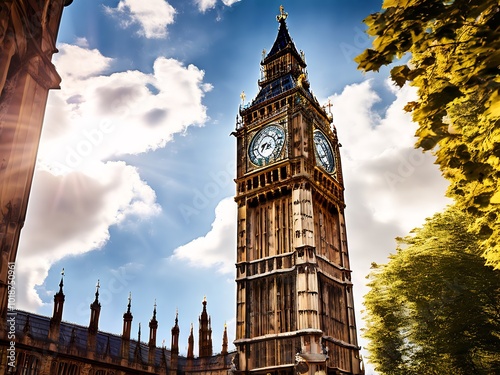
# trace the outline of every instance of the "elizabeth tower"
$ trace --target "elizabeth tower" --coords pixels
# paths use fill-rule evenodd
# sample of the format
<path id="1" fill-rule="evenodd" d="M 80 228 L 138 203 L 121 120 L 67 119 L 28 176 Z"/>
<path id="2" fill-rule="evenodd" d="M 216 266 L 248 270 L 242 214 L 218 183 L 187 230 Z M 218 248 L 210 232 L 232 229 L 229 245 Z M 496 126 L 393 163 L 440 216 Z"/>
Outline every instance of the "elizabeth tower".
<path id="1" fill-rule="evenodd" d="M 309 88 L 304 52 L 298 52 L 287 30 L 286 21 L 287 16 L 282 6 L 277 19 L 279 23 L 278 35 L 269 53 L 264 52 L 261 66 L 260 90 L 254 100 L 241 107 L 235 134 L 237 141 L 237 182 L 238 227 L 236 276 L 237 290 L 237 319 L 235 344 L 237 348 L 236 371 L 247 374 L 363 374 L 357 341 L 350 270 L 344 216 L 344 191 L 338 141 L 331 117 L 318 102 Z"/>

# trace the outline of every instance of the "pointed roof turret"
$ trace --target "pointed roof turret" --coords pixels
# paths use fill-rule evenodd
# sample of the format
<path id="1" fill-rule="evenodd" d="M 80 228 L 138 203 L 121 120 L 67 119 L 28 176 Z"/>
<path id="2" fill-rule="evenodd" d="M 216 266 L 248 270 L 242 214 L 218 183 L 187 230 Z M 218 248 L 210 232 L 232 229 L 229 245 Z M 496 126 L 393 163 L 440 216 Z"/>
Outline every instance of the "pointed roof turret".
<path id="1" fill-rule="evenodd" d="M 157 334 L 158 322 L 156 318 L 156 310 L 157 304 L 156 306 L 156 301 L 155 299 L 153 314 L 153 316 L 149 323 L 150 332 L 149 337 L 149 347 L 152 348 L 156 347 L 156 338 Z"/>
<path id="2" fill-rule="evenodd" d="M 193 325 L 191 322 L 190 334 L 188 338 L 188 342 L 187 359 L 191 359 L 194 358 L 194 340 Z"/>
<path id="3" fill-rule="evenodd" d="M 139 323 L 138 334 L 137 342 L 135 348 L 134 354 L 134 358 L 137 363 L 141 364 L 144 362 L 142 353 L 141 342 L 141 323 Z"/>
<path id="4" fill-rule="evenodd" d="M 286 21 L 288 14 L 284 11 L 284 7 L 280 5 L 280 14 L 275 17 L 279 23 L 279 28 L 277 37 L 270 51 L 264 59 L 262 63 L 266 63 L 272 58 L 281 55 L 280 52 L 290 51 L 292 53 L 298 58 L 300 64 L 305 68 L 305 61 L 303 61 L 302 56 L 297 50 L 289 33 L 287 28 Z"/>
<path id="5" fill-rule="evenodd" d="M 178 323 L 178 309 L 176 309 L 175 323 L 171 330 L 172 335 L 171 336 L 171 366 L 173 369 L 177 368 L 179 349 L 179 335 L 180 331 Z"/>
<path id="6" fill-rule="evenodd" d="M 98 332 L 98 327 L 99 317 L 101 309 L 101 305 L 99 301 L 99 296 L 100 282 L 98 279 L 96 286 L 95 298 L 94 302 L 90 305 L 91 312 L 90 323 L 88 329 L 89 333 L 90 333 L 94 335 Z"/>
<path id="7" fill-rule="evenodd" d="M 176 311 L 175 323 L 171 330 L 172 335 L 171 344 L 171 349 L 172 353 L 178 354 L 179 350 L 178 344 L 179 336 L 180 331 L 178 323 L 178 311 Z"/>
<path id="8" fill-rule="evenodd" d="M 59 290 L 54 296 L 54 304 L 53 315 L 51 319 L 51 326 L 53 327 L 62 321 L 62 312 L 64 304 L 65 298 L 64 291 L 63 293 L 63 289 L 64 267 L 61 272 L 61 279 L 59 285 Z"/>
<path id="9" fill-rule="evenodd" d="M 99 295 L 100 283 L 99 278 L 96 285 L 95 299 L 92 305 L 95 306 L 99 305 L 100 307 L 99 299 Z"/>
<path id="10" fill-rule="evenodd" d="M 240 108 L 240 114 L 243 118 L 247 110 L 255 110 L 257 106 L 261 104 L 263 106 L 279 97 L 293 93 L 293 91 L 301 91 L 312 100 L 314 100 L 309 88 L 309 83 L 307 79 L 307 75 L 305 57 L 303 52 L 298 52 L 288 31 L 286 21 L 288 15 L 281 5 L 280 13 L 277 17 L 279 24 L 279 28 L 277 37 L 269 53 L 265 57 L 265 50 L 263 53 L 263 59 L 261 62 L 261 77 L 258 83 L 261 89 L 253 101 L 248 105 L 243 104 Z M 244 103 L 244 97 L 242 99 Z"/>
<path id="11" fill-rule="evenodd" d="M 222 349 L 221 353 L 222 355 L 226 355 L 228 352 L 228 340 L 227 329 L 227 325 L 225 322 L 224 327 L 223 338 L 222 345 Z"/>
<path id="12" fill-rule="evenodd" d="M 129 292 L 128 302 L 127 306 L 127 310 L 123 315 L 124 325 L 123 334 L 124 336 L 128 336 L 129 339 L 130 337 L 130 325 L 133 318 L 133 316 L 131 312 L 131 292 Z"/>
<path id="13" fill-rule="evenodd" d="M 131 326 L 133 318 L 131 311 L 131 292 L 129 292 L 127 311 L 123 315 L 123 327 L 121 347 L 121 354 L 122 358 L 128 359 L 129 355 L 130 342 L 131 330 Z"/>
<path id="14" fill-rule="evenodd" d="M 126 314 L 131 314 L 131 292 L 129 292 L 128 303 L 127 307 L 127 311 Z"/>
<path id="15" fill-rule="evenodd" d="M 58 293 L 56 294 L 63 294 L 63 285 L 64 271 L 65 273 L 64 268 L 63 268 L 61 272 L 61 280 L 59 284 L 59 286 L 60 288 Z"/>
<path id="16" fill-rule="evenodd" d="M 211 324 L 211 320 L 207 312 L 206 305 L 207 307 L 207 300 L 205 296 L 202 303 L 203 305 L 203 309 L 199 319 L 199 357 L 207 357 L 213 355 L 212 346 L 212 341 L 211 334 L 212 336 Z"/>

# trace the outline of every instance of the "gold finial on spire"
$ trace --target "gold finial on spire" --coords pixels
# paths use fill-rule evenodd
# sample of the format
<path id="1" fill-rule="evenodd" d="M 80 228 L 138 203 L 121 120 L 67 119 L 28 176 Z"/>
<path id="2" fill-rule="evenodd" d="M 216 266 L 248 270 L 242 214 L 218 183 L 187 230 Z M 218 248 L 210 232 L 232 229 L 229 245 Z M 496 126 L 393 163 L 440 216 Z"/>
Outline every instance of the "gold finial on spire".
<path id="1" fill-rule="evenodd" d="M 242 104 L 244 104 L 246 97 L 246 95 L 244 91 L 242 91 L 240 95 L 241 101 L 242 99 Z"/>
<path id="2" fill-rule="evenodd" d="M 289 14 L 284 11 L 284 6 L 282 5 L 280 5 L 280 14 L 276 16 L 277 21 L 280 22 L 285 21 L 287 19 L 288 15 Z"/>
<path id="3" fill-rule="evenodd" d="M 328 113 L 330 114 L 332 113 L 331 111 L 331 107 L 334 105 L 332 104 L 330 99 L 328 99 L 328 103 L 324 106 L 327 108 L 328 108 Z"/>

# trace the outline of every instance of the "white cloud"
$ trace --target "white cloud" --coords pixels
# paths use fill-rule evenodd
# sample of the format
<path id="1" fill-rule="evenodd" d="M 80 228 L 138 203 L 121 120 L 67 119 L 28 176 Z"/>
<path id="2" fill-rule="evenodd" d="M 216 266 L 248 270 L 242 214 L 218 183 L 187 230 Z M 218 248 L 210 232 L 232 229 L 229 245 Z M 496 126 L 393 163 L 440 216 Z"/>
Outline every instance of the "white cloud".
<path id="1" fill-rule="evenodd" d="M 204 95 L 212 86 L 203 82 L 204 72 L 192 65 L 186 66 L 173 59 L 159 58 L 155 61 L 152 74 L 146 74 L 139 71 L 119 72 L 104 76 L 112 61 L 97 51 L 63 43 L 60 47 L 61 53 L 55 63 L 63 79 L 62 89 L 50 93 L 38 156 L 38 161 L 26 221 L 19 249 L 19 307 L 34 310 L 42 304 L 34 288 L 43 282 L 52 264 L 67 256 L 82 254 L 102 247 L 109 240 L 109 227 L 125 222 L 131 223 L 152 217 L 160 212 L 155 193 L 139 175 L 137 169 L 119 160 L 121 155 L 141 153 L 164 146 L 175 133 L 183 132 L 190 125 L 202 125 L 207 120 L 206 109 L 201 102 Z M 77 74 L 74 70 L 74 66 L 82 66 Z"/>
<path id="2" fill-rule="evenodd" d="M 205 12 L 206 10 L 215 8 L 215 7 L 217 0 L 195 0 L 196 5 L 197 5 L 200 12 Z"/>
<path id="3" fill-rule="evenodd" d="M 194 0 L 194 1 L 197 6 L 199 11 L 204 13 L 205 12 L 210 9 L 216 8 L 217 0 Z M 242 0 L 222 0 L 222 3 L 226 6 L 231 6 L 235 3 L 236 3 Z"/>
<path id="4" fill-rule="evenodd" d="M 26 225 L 21 239 L 18 260 L 19 270 L 22 288 L 19 288 L 21 307 L 32 310 L 42 304 L 33 287 L 42 283 L 46 276 L 51 265 L 63 257 L 81 254 L 102 247 L 109 238 L 109 226 L 118 224 L 126 218 L 136 217 L 147 218 L 156 214 L 161 210 L 155 201 L 155 193 L 139 176 L 136 169 L 121 162 L 96 163 L 91 176 L 80 171 L 74 171 L 65 175 L 56 176 L 46 171 L 37 171 L 30 199 Z"/>
<path id="5" fill-rule="evenodd" d="M 75 169 L 84 169 L 97 160 L 103 160 L 125 154 L 135 154 L 163 147 L 175 133 L 183 132 L 190 125 L 202 125 L 207 119 L 206 109 L 202 102 L 204 94 L 211 89 L 211 85 L 203 82 L 204 72 L 192 65 L 185 66 L 177 60 L 160 57 L 154 62 L 153 73 L 147 74 L 135 70 L 104 75 L 99 74 L 110 64 L 109 59 L 103 56 L 97 51 L 64 44 L 60 46 L 61 56 L 55 61 L 63 80 L 63 87 L 61 91 L 51 93 L 44 129 L 44 137 L 39 150 L 40 163 L 52 169 L 54 173 Z M 76 75 L 72 71 L 76 61 L 85 61 L 86 72 Z"/>
<path id="6" fill-rule="evenodd" d="M 210 231 L 205 236 L 197 238 L 186 244 L 175 249 L 171 258 L 175 260 L 186 260 L 191 266 L 204 268 L 217 267 L 219 272 L 226 273 L 234 273 L 236 238 L 236 205 L 232 197 L 228 197 L 219 202 L 215 210 L 215 217 Z"/>
<path id="7" fill-rule="evenodd" d="M 84 48 L 88 48 L 89 46 L 88 40 L 84 37 L 77 37 L 75 41 L 75 43 L 76 45 Z"/>
<path id="8" fill-rule="evenodd" d="M 354 271 L 353 277 L 356 313 L 359 335 L 363 326 L 361 309 L 363 296 L 368 290 L 365 277 L 370 271 L 371 262 L 386 263 L 388 254 L 395 252 L 395 237 L 407 235 L 412 228 L 422 225 L 425 218 L 442 209 L 451 202 L 443 196 L 448 183 L 441 175 L 431 154 L 414 149 L 416 124 L 411 122 L 411 116 L 403 111 L 404 104 L 415 98 L 415 91 L 407 87 L 395 92 L 396 98 L 381 117 L 372 107 L 380 99 L 372 88 L 370 80 L 362 83 L 346 86 L 341 94 L 331 97 L 334 120 L 342 147 L 342 167 L 344 176 L 346 204 L 346 222 L 351 264 Z M 366 342 L 362 337 L 359 345 L 364 346 Z"/>
<path id="9" fill-rule="evenodd" d="M 109 68 L 113 60 L 110 58 L 104 56 L 96 49 L 88 49 L 87 47 L 78 45 L 63 44 L 59 46 L 59 51 L 54 60 L 57 61 L 57 65 L 58 73 L 64 78 L 62 84 L 63 92 L 66 92 L 66 88 L 74 85 L 91 76 L 95 76 L 102 73 Z"/>
<path id="10" fill-rule="evenodd" d="M 379 223 L 396 223 L 404 232 L 421 224 L 423 219 L 441 208 L 446 201 L 444 194 L 447 183 L 441 176 L 437 166 L 433 164 L 434 158 L 431 154 L 414 149 L 416 124 L 412 123 L 410 114 L 403 111 L 404 104 L 415 98 L 415 91 L 411 88 L 406 87 L 396 92 L 396 99 L 391 103 L 383 117 L 375 113 L 372 105 L 379 100 L 368 80 L 360 84 L 346 86 L 342 94 L 331 97 L 334 120 L 343 147 L 341 148 L 344 177 L 346 186 L 346 194 L 350 195 L 349 190 L 352 185 L 359 185 L 361 189 L 353 199 L 364 199 L 368 210 Z"/>
<path id="11" fill-rule="evenodd" d="M 230 6 L 237 2 L 242 1 L 240 0 L 223 0 L 221 1 L 225 4 L 223 5 Z"/>
<path id="12" fill-rule="evenodd" d="M 163 38 L 167 36 L 167 26 L 173 23 L 176 11 L 166 0 L 121 0 L 115 8 L 105 6 L 106 13 L 120 18 L 122 26 L 126 28 L 133 24 L 140 24 L 140 34 L 148 38 Z"/>

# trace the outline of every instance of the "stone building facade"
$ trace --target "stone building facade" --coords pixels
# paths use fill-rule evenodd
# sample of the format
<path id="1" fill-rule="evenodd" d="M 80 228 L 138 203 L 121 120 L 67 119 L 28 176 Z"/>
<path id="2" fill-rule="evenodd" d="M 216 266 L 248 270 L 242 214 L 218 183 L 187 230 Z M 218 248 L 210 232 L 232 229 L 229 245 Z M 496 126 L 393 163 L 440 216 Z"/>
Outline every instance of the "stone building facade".
<path id="1" fill-rule="evenodd" d="M 49 89 L 59 88 L 61 79 L 51 61 L 52 56 L 56 51 L 56 40 L 63 9 L 73 0 L 1 0 L 0 5 L 0 320 L 0 333 L 5 327 L 7 312 L 9 264 L 15 262 L 21 229 L 24 223 L 48 93 Z"/>
<path id="2" fill-rule="evenodd" d="M 268 54 L 264 50 L 261 66 L 260 90 L 255 98 L 241 108 L 236 130 L 234 134 L 237 140 L 237 193 L 235 199 L 238 205 L 236 282 L 237 286 L 237 312 L 236 341 L 238 370 L 248 374 L 363 374 L 357 339 L 350 267 L 344 216 L 344 189 L 338 139 L 331 115 L 326 108 L 321 106 L 310 90 L 304 53 L 296 48 L 286 26 L 287 14 L 282 7 L 278 16 L 279 28 L 276 40 Z"/>
<path id="3" fill-rule="evenodd" d="M 171 344 L 169 349 L 156 343 L 156 335 L 158 323 L 155 305 L 149 324 L 149 334 L 146 342 L 141 339 L 141 324 L 136 339 L 131 339 L 132 313 L 132 302 L 130 297 L 123 318 L 123 330 L 121 335 L 99 331 L 99 318 L 101 309 L 98 286 L 95 295 L 95 299 L 90 306 L 90 319 L 87 327 L 62 321 L 65 297 L 63 289 L 63 279 L 61 279 L 58 292 L 54 297 L 53 316 L 49 317 L 17 310 L 12 316 L 15 320 L 14 343 L 12 348 L 10 341 L 2 343 L 1 352 L 0 373 L 5 374 L 28 375 L 163 375 L 183 374 L 198 375 L 228 375 L 235 352 L 227 353 L 228 344 L 227 327 L 224 328 L 222 349 L 219 354 L 213 356 L 212 341 L 212 329 L 205 299 L 199 319 L 199 356 L 194 356 L 194 334 L 192 326 L 188 340 L 188 356 L 179 356 L 179 337 L 180 331 L 177 315 L 171 331 Z"/>

